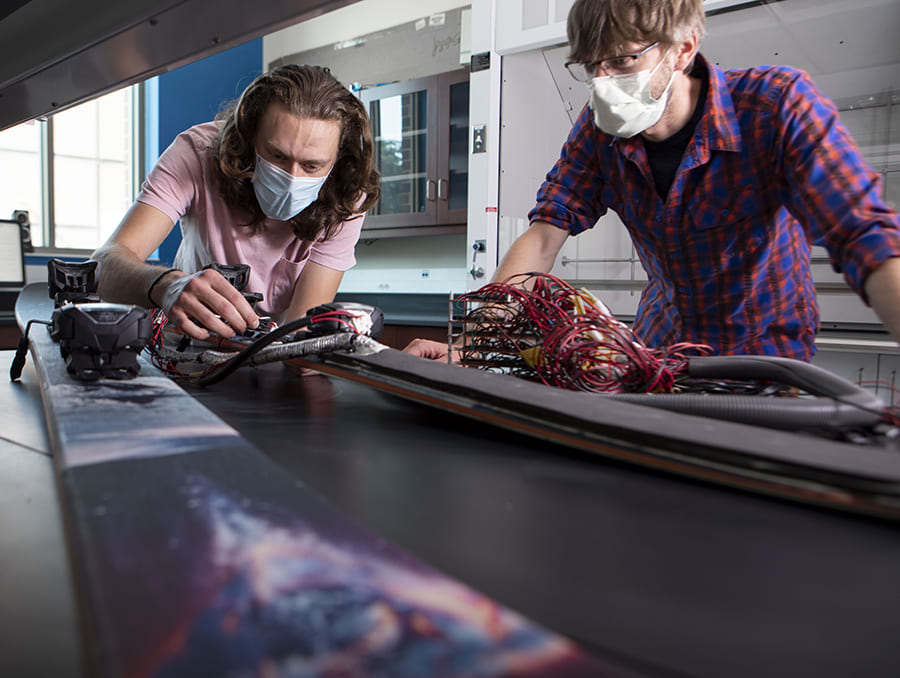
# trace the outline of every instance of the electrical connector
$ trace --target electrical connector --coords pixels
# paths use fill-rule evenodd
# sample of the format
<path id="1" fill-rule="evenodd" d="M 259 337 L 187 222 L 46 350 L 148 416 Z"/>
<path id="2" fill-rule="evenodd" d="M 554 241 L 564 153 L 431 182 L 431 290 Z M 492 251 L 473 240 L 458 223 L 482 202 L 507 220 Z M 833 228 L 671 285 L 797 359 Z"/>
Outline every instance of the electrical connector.
<path id="1" fill-rule="evenodd" d="M 306 317 L 310 319 L 308 330 L 311 335 L 321 335 L 339 332 L 352 332 L 378 339 L 383 331 L 384 320 L 382 311 L 376 307 L 354 302 L 332 302 L 317 306 L 309 310 Z"/>

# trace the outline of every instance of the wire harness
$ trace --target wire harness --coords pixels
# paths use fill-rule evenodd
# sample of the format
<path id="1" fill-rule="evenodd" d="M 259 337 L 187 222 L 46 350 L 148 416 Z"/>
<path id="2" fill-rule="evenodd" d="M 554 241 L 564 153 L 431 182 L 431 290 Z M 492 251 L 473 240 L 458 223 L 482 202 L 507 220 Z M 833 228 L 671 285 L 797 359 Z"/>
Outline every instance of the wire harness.
<path id="1" fill-rule="evenodd" d="M 861 387 L 805 362 L 768 356 L 715 356 L 708 345 L 680 343 L 657 349 L 647 347 L 628 327 L 616 319 L 599 299 L 555 276 L 534 273 L 516 275 L 451 300 L 451 328 L 460 328 L 457 336 L 451 330 L 448 342 L 458 345 L 460 365 L 505 373 L 565 389 L 590 392 L 659 408 L 779 428 L 828 430 L 847 437 L 850 431 L 884 429 L 880 432 L 895 438 L 900 424 L 896 408 L 887 406 Z M 784 396 L 776 399 L 746 396 Z"/>
<path id="2" fill-rule="evenodd" d="M 681 343 L 660 350 L 648 348 L 628 327 L 616 319 L 604 304 L 587 290 L 575 288 L 565 281 L 552 275 L 531 273 L 514 276 L 502 282 L 489 283 L 478 290 L 458 297 L 456 301 L 465 308 L 461 319 L 463 336 L 459 362 L 465 366 L 504 372 L 557 387 L 599 393 L 669 393 L 675 390 L 678 379 L 686 375 L 688 355 L 707 355 L 713 351 L 706 345 Z"/>
<path id="3" fill-rule="evenodd" d="M 243 365 L 255 365 L 330 351 L 353 349 L 359 338 L 379 336 L 383 325 L 383 315 L 379 309 L 362 304 L 335 302 L 314 307 L 304 317 L 277 327 L 270 318 L 263 318 L 259 329 L 246 331 L 243 335 L 230 339 L 216 337 L 202 343 L 191 339 L 169 324 L 164 312 L 159 308 L 154 315 L 151 339 L 148 346 L 151 362 L 157 367 L 170 375 L 190 378 L 199 386 L 208 386 L 221 380 Z"/>

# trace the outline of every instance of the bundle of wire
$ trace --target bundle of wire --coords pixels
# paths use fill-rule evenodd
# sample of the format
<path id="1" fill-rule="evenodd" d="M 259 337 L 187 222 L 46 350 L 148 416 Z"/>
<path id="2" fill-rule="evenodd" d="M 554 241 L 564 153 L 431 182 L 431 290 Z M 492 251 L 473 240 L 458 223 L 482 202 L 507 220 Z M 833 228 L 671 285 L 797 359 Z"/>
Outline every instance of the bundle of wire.
<path id="1" fill-rule="evenodd" d="M 189 365 L 199 361 L 189 361 L 187 352 L 192 343 L 190 338 L 176 330 L 174 326 L 169 325 L 167 316 L 162 309 L 158 308 L 153 311 L 151 330 L 151 337 L 146 349 L 149 355 L 151 363 L 162 371 L 170 375 L 179 377 L 202 376 L 202 372 L 193 371 Z M 222 348 L 223 339 L 216 339 L 215 348 Z M 173 348 L 166 344 L 178 339 Z M 203 370 L 210 369 L 207 365 Z"/>
<path id="2" fill-rule="evenodd" d="M 342 310 L 335 310 L 315 313 L 316 308 L 302 318 L 292 321 L 261 334 L 252 340 L 238 340 L 215 337 L 199 344 L 169 324 L 166 315 L 158 308 L 153 319 L 151 339 L 147 347 L 153 364 L 170 375 L 192 378 L 198 385 L 207 386 L 221 380 L 240 366 L 254 360 L 264 348 L 280 340 L 300 344 L 295 339 L 302 330 L 328 323 L 341 328 L 330 336 L 306 338 L 306 342 L 313 342 L 308 352 L 348 347 L 337 345 L 334 339 L 343 339 L 367 332 L 365 325 L 360 323 L 360 314 Z M 276 353 L 273 358 L 282 360 L 284 356 Z M 175 340 L 174 348 L 166 343 Z"/>
<path id="3" fill-rule="evenodd" d="M 545 274 L 522 274 L 491 284 L 457 298 L 466 308 L 462 318 L 464 339 L 459 361 L 461 365 L 508 373 L 566 389 L 603 393 L 666 393 L 675 390 L 677 381 L 686 374 L 688 356 L 712 353 L 705 345 L 682 343 L 663 349 L 650 349 L 625 325 L 616 319 L 601 301 L 585 290 L 575 288 L 560 278 Z"/>

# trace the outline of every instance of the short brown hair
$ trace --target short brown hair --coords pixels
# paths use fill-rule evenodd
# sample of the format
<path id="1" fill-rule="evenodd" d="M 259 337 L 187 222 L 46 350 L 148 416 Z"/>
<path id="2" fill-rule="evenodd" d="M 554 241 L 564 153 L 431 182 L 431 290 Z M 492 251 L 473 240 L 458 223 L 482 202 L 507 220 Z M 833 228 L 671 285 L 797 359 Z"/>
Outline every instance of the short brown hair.
<path id="1" fill-rule="evenodd" d="M 611 54 L 627 42 L 673 44 L 684 38 L 685 32 L 696 31 L 701 40 L 705 34 L 705 15 L 702 0 L 576 0 L 568 14 L 567 31 L 570 48 L 569 59 L 583 63 L 589 63 Z"/>
<path id="2" fill-rule="evenodd" d="M 290 220 L 295 234 L 303 240 L 327 239 L 336 233 L 341 223 L 355 213 L 369 209 L 380 197 L 380 175 L 374 165 L 373 140 L 367 112 L 359 99 L 331 75 L 327 67 L 286 65 L 258 77 L 247 87 L 234 105 L 218 117 L 223 123 L 213 148 L 214 168 L 220 192 L 228 205 L 249 214 L 247 225 L 254 234 L 261 230 L 266 218 L 256 199 L 252 179 L 256 163 L 256 137 L 262 117 L 273 103 L 281 104 L 298 117 L 340 122 L 341 132 L 336 162 L 314 203 Z"/>

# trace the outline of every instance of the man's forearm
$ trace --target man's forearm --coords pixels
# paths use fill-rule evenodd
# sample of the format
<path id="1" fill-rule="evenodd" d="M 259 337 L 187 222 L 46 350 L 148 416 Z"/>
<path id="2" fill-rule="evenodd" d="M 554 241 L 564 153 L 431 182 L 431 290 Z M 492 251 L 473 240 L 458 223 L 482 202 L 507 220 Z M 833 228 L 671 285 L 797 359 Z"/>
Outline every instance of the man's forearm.
<path id="1" fill-rule="evenodd" d="M 503 259 L 493 277 L 493 281 L 501 281 L 515 274 L 535 272 L 546 273 L 552 269 L 560 249 L 568 236 L 568 232 L 553 225 L 542 222 L 536 222 L 514 242 Z"/>
<path id="2" fill-rule="evenodd" d="M 157 278 L 167 268 L 150 265 L 141 260 L 132 252 L 123 246 L 115 244 L 108 244 L 95 252 L 92 258 L 100 262 L 99 294 L 104 301 L 149 306 L 150 302 L 147 295 L 150 287 Z"/>
<path id="3" fill-rule="evenodd" d="M 893 337 L 895 341 L 900 341 L 900 258 L 894 257 L 886 261 L 869 276 L 865 284 L 865 290 L 870 304 Z"/>

